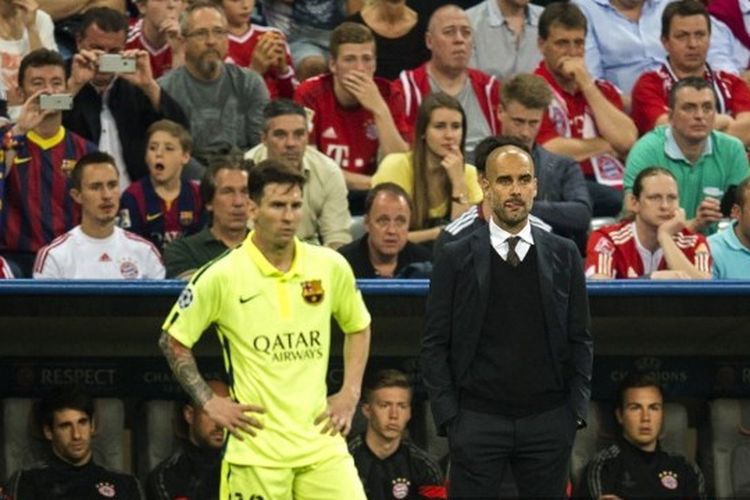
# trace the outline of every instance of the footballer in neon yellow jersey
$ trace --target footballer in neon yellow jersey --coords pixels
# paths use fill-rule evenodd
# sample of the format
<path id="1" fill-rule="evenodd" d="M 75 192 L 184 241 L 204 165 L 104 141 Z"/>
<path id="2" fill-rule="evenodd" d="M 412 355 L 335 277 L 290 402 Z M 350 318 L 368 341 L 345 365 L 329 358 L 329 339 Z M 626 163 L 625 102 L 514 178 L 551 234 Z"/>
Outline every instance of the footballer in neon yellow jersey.
<path id="1" fill-rule="evenodd" d="M 250 173 L 251 216 L 255 227 L 242 245 L 228 252 L 196 273 L 181 295 L 164 324 L 160 345 L 179 382 L 214 420 L 229 431 L 223 467 L 220 498 L 255 496 L 270 499 L 364 499 L 364 492 L 344 440 L 359 399 L 362 378 L 369 350 L 370 318 L 350 267 L 343 257 L 331 250 L 302 243 L 294 236 L 301 217 L 303 175 L 272 159 L 259 163 Z M 231 399 L 215 395 L 199 375 L 191 349 L 206 328 L 214 324 L 221 342 L 230 385 Z M 330 345 L 330 319 L 332 315 L 346 335 L 344 345 L 344 382 L 340 391 L 327 399 L 326 376 Z"/>

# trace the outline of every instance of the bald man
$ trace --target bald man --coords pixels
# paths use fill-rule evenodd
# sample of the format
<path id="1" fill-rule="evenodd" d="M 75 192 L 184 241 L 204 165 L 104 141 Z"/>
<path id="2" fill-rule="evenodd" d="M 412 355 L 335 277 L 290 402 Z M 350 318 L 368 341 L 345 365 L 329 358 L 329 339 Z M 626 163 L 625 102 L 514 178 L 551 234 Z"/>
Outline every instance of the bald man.
<path id="1" fill-rule="evenodd" d="M 466 154 L 469 164 L 473 162 L 475 146 L 486 136 L 498 133 L 498 123 L 495 113 L 499 103 L 500 85 L 496 78 L 476 69 L 469 67 L 469 62 L 474 48 L 473 29 L 465 11 L 454 5 L 447 5 L 437 9 L 430 18 L 425 40 L 427 48 L 431 51 L 431 59 L 414 70 L 403 70 L 393 85 L 396 92 L 402 93 L 406 120 L 413 132 L 420 104 L 429 93 L 441 91 L 457 99 L 466 113 L 468 129 L 463 132 L 466 136 Z"/>
<path id="2" fill-rule="evenodd" d="M 482 186 L 490 211 L 490 222 L 464 238 L 446 245 L 435 265 L 431 283 L 421 355 L 422 368 L 438 433 L 448 437 L 450 454 L 450 497 L 455 498 L 498 498 L 504 470 L 512 470 L 520 497 L 563 498 L 576 429 L 584 426 L 590 392 L 592 341 L 584 274 L 578 250 L 573 242 L 529 225 L 529 216 L 537 190 L 533 158 L 523 140 L 506 137 L 489 137 L 477 145 L 477 161 L 484 161 L 485 171 Z"/>

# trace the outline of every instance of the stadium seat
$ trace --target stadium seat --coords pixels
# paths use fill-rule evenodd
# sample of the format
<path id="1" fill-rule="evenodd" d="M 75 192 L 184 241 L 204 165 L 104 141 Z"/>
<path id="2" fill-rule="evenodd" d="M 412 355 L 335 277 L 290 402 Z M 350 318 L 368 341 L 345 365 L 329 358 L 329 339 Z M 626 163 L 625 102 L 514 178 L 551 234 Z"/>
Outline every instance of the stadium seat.
<path id="1" fill-rule="evenodd" d="M 2 400 L 2 453 L 0 457 L 0 477 L 7 478 L 18 469 L 29 466 L 47 456 L 50 447 L 43 435 L 42 430 L 35 422 L 33 413 L 34 399 L 10 398 Z M 105 398 L 94 400 L 94 406 L 96 430 L 92 440 L 94 459 L 104 467 L 119 470 L 126 470 L 123 450 L 125 413 L 123 402 L 118 399 Z"/>
<path id="2" fill-rule="evenodd" d="M 588 462 L 596 453 L 618 439 L 620 430 L 614 414 L 614 403 L 590 402 L 587 423 L 587 427 L 578 431 L 571 458 L 571 475 L 574 486 L 578 484 L 583 470 Z M 694 461 L 695 457 L 690 454 L 687 410 L 683 405 L 676 403 L 665 403 L 664 408 L 665 415 L 660 442 L 662 447 L 665 451 L 686 456 L 689 460 Z"/>
<path id="3" fill-rule="evenodd" d="M 350 231 L 353 240 L 356 240 L 362 237 L 365 233 L 364 220 L 364 216 L 352 216 L 351 220 Z"/>
<path id="4" fill-rule="evenodd" d="M 744 478 L 737 474 L 732 478 L 733 461 L 736 453 L 740 448 L 750 446 L 750 400 L 724 399 L 718 399 L 709 403 L 710 413 L 710 444 L 706 454 L 707 468 L 706 472 L 711 474 L 717 498 L 736 498 L 734 487 L 742 480 L 747 481 L 750 471 L 745 471 Z"/>
<path id="5" fill-rule="evenodd" d="M 143 403 L 139 411 L 134 434 L 137 463 L 136 472 L 138 479 L 144 483 L 148 474 L 152 470 L 161 462 L 172 455 L 178 444 L 178 434 L 175 430 L 175 420 L 178 416 L 178 403 L 170 400 L 151 400 Z"/>

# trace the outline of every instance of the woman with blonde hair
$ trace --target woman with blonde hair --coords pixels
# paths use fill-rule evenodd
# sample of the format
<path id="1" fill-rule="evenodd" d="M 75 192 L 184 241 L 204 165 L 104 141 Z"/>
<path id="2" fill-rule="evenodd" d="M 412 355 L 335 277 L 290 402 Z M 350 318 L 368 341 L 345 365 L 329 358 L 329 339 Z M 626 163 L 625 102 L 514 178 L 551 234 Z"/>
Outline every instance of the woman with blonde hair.
<path id="1" fill-rule="evenodd" d="M 385 182 L 393 182 L 401 186 L 412 198 L 414 207 L 410 229 L 409 240 L 416 243 L 430 242 L 437 238 L 443 226 L 463 213 L 473 204 L 481 203 L 483 196 L 478 181 L 476 167 L 464 163 L 464 152 L 466 133 L 466 116 L 459 102 L 454 98 L 444 93 L 439 92 L 428 95 L 420 106 L 417 116 L 413 151 L 405 153 L 396 153 L 386 156 L 380 164 L 373 178 L 373 186 Z"/>

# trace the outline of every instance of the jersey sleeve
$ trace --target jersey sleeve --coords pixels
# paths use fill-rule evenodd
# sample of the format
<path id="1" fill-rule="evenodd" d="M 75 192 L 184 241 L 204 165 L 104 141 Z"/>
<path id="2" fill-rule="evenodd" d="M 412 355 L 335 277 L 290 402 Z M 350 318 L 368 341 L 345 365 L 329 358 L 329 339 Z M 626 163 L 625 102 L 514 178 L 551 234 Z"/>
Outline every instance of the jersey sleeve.
<path id="1" fill-rule="evenodd" d="M 33 279 L 64 279 L 65 277 L 62 266 L 58 262 L 53 253 L 49 251 L 49 247 L 43 247 L 38 253 L 36 257 L 33 269 Z"/>
<path id="2" fill-rule="evenodd" d="M 405 116 L 403 97 L 401 93 L 395 90 L 389 85 L 384 86 L 382 92 L 386 93 L 387 104 L 391 113 L 393 121 L 397 130 L 404 140 L 411 143 L 412 135 L 412 130 Z"/>
<path id="3" fill-rule="evenodd" d="M 320 118 L 317 104 L 312 96 L 310 91 L 312 82 L 308 80 L 297 87 L 294 94 L 294 101 L 305 107 L 308 114 L 308 118 L 310 130 L 309 140 L 311 145 L 318 147 L 320 142 L 318 137 L 319 129 L 321 128 L 319 122 Z"/>
<path id="4" fill-rule="evenodd" d="M 371 317 L 365 305 L 361 292 L 358 287 L 351 267 L 342 255 L 332 252 L 333 257 L 332 278 L 332 313 L 344 334 L 359 332 L 369 326 L 371 322 Z"/>
<path id="5" fill-rule="evenodd" d="M 447 499 L 447 492 L 442 471 L 438 465 L 422 450 L 414 447 L 411 454 L 411 465 L 415 473 L 415 485 L 420 499 L 428 500 L 439 499 Z"/>
<path id="6" fill-rule="evenodd" d="M 34 486 L 35 483 L 34 478 L 31 473 L 21 470 L 19 470 L 13 474 L 7 483 L 7 488 L 2 490 L 2 492 L 7 494 L 9 500 L 17 499 L 42 500 Z"/>
<path id="7" fill-rule="evenodd" d="M 741 78 L 731 74 L 726 74 L 725 77 L 729 84 L 732 97 L 732 106 L 731 113 L 735 118 L 737 114 L 750 111 L 750 88 L 746 82 Z"/>
<path id="8" fill-rule="evenodd" d="M 604 455 L 609 450 L 604 450 L 595 456 L 587 465 L 581 477 L 579 487 L 576 493 L 575 498 L 591 500 L 596 500 L 603 495 L 616 495 L 618 490 L 613 472 L 613 467 L 609 467 L 609 460 Z"/>
<path id="9" fill-rule="evenodd" d="M 618 108 L 620 111 L 624 111 L 624 105 L 621 93 L 619 89 L 611 83 L 607 81 L 603 80 L 599 80 L 595 82 L 599 89 L 604 95 L 608 101 Z"/>
<path id="10" fill-rule="evenodd" d="M 703 234 L 697 233 L 697 241 L 693 257 L 693 265 L 700 271 L 710 274 L 712 273 L 713 262 L 708 243 L 706 238 Z"/>
<path id="11" fill-rule="evenodd" d="M 727 181 L 727 187 L 737 185 L 750 175 L 750 166 L 748 163 L 748 157 L 743 145 L 738 139 L 731 137 L 732 141 L 736 143 L 737 146 L 732 148 L 731 156 L 732 156 L 729 166 L 730 169 Z"/>
<path id="12" fill-rule="evenodd" d="M 592 233 L 588 239 L 586 255 L 585 272 L 587 278 L 597 275 L 603 275 L 615 278 L 616 271 L 613 264 L 614 260 L 615 248 L 614 244 L 604 232 L 599 230 Z"/>
<path id="13" fill-rule="evenodd" d="M 151 247 L 146 256 L 144 279 L 164 279 L 166 272 L 165 268 L 155 246 L 149 245 Z"/>
<path id="14" fill-rule="evenodd" d="M 144 225 L 136 199 L 130 191 L 131 190 L 127 190 L 121 195 L 120 205 L 118 226 L 129 231 L 139 235 L 144 236 Z"/>
<path id="15" fill-rule="evenodd" d="M 553 121 L 550 116 L 552 109 L 551 107 L 548 107 L 547 111 L 543 114 L 542 121 L 536 141 L 538 144 L 543 145 L 547 142 L 553 139 L 561 137 L 557 130 Z"/>
<path id="16" fill-rule="evenodd" d="M 189 348 L 195 344 L 209 325 L 218 320 L 221 309 L 221 283 L 214 272 L 212 266 L 207 266 L 197 273 L 183 290 L 162 326 L 162 330 L 184 345 Z"/>
<path id="17" fill-rule="evenodd" d="M 15 278 L 9 264 L 1 255 L 0 258 L 0 279 L 10 279 Z"/>
<path id="18" fill-rule="evenodd" d="M 688 471 L 687 478 L 688 485 L 686 493 L 689 500 L 706 500 L 707 498 L 705 484 L 705 480 L 701 470 L 697 465 L 686 461 L 686 467 Z M 739 491 L 735 491 L 735 494 L 739 494 Z"/>
<path id="19" fill-rule="evenodd" d="M 664 86 L 663 82 L 656 72 L 650 72 L 642 75 L 637 81 L 632 91 L 631 112 L 631 116 L 635 123 L 638 129 L 639 135 L 643 135 L 652 129 L 655 125 L 658 118 L 663 115 L 668 113 L 667 99 L 664 93 Z"/>
<path id="20" fill-rule="evenodd" d="M 289 44 L 284 40 L 285 53 L 285 57 L 288 69 L 286 73 L 282 74 L 276 74 L 275 76 L 277 83 L 278 97 L 283 98 L 293 99 L 295 90 L 298 85 L 298 81 L 296 75 L 292 59 Z"/>

